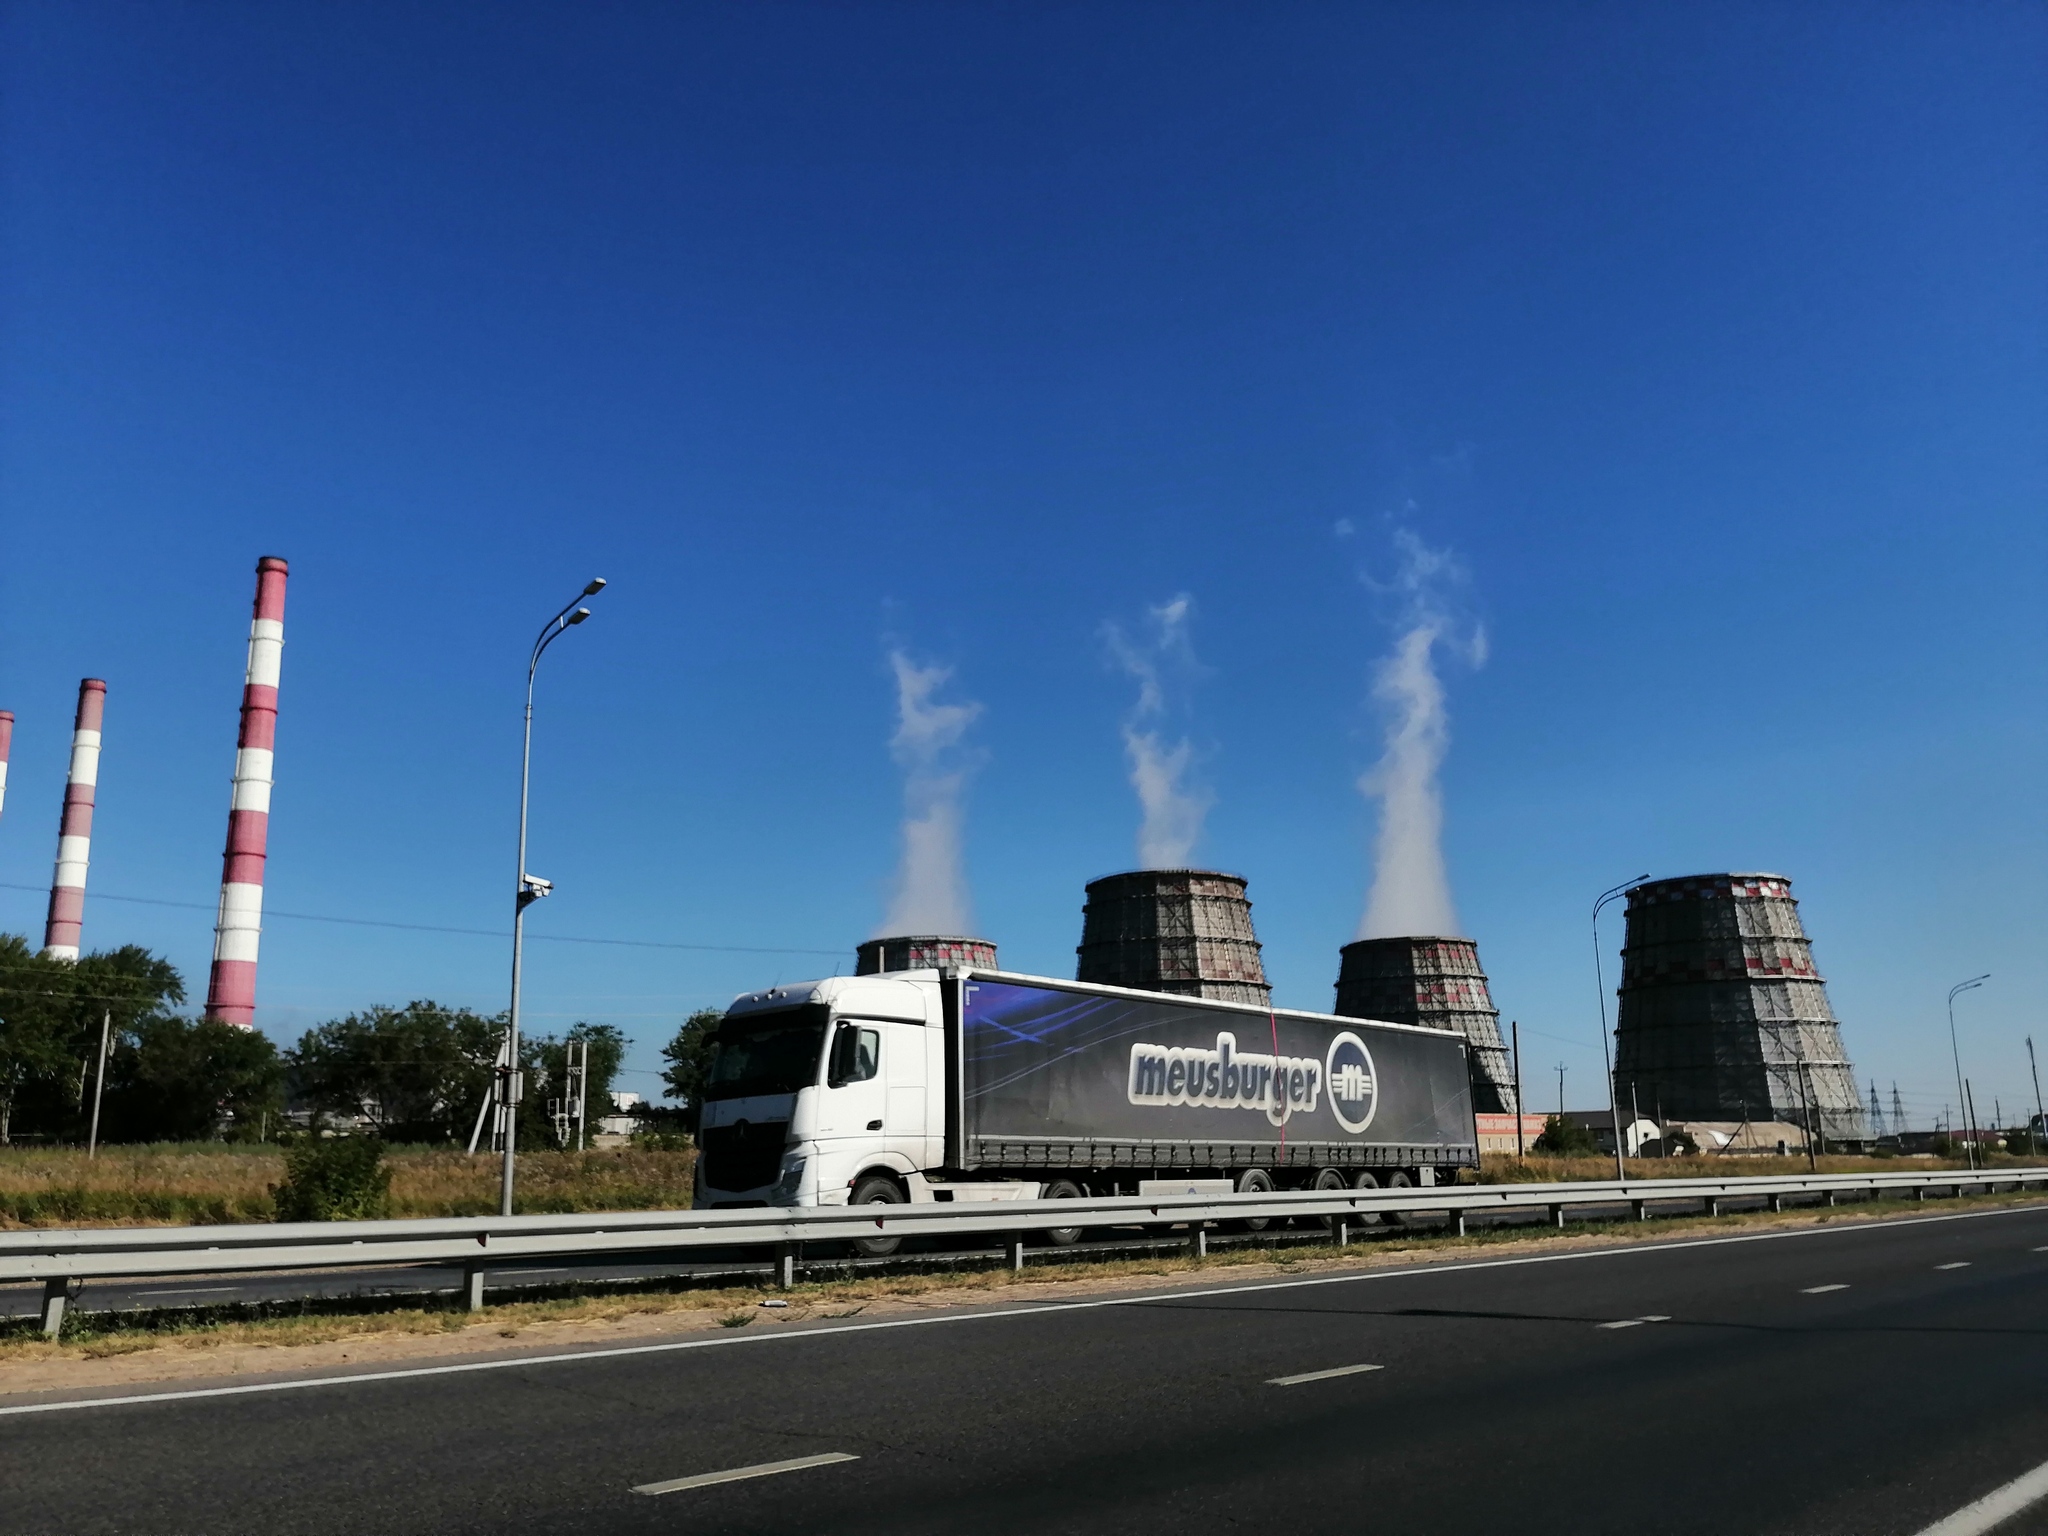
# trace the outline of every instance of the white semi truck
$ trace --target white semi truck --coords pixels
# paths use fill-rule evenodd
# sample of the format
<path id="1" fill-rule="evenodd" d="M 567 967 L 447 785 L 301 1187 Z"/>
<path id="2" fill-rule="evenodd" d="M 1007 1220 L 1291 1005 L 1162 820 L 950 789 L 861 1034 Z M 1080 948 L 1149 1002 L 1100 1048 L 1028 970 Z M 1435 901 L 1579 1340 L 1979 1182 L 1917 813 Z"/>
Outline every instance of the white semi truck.
<path id="1" fill-rule="evenodd" d="M 1430 1185 L 1443 1173 L 1478 1162 L 1464 1038 L 1452 1032 L 989 971 L 923 969 L 783 985 L 737 998 L 718 1027 L 699 1119 L 696 1206 L 718 1208 L 1077 1197 L 1091 1195 Z"/>

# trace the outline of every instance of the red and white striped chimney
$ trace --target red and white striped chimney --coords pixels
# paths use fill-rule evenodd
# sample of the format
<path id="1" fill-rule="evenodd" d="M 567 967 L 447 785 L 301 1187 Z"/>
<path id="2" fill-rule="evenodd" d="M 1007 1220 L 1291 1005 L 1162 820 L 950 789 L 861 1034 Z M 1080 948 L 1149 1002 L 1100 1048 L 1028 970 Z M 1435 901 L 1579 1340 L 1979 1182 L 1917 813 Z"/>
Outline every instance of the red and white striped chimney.
<path id="1" fill-rule="evenodd" d="M 254 1025 L 255 992 L 281 660 L 287 561 L 268 555 L 259 560 L 242 711 L 214 951 L 205 1015 L 249 1029 Z"/>
<path id="2" fill-rule="evenodd" d="M 106 690 L 105 681 L 88 677 L 81 681 L 54 876 L 47 915 L 44 956 L 74 961 L 78 960 Z"/>
<path id="3" fill-rule="evenodd" d="M 0 809 L 4 809 L 4 804 L 8 764 L 11 748 L 11 738 L 14 722 L 14 715 L 8 711 L 0 711 Z"/>

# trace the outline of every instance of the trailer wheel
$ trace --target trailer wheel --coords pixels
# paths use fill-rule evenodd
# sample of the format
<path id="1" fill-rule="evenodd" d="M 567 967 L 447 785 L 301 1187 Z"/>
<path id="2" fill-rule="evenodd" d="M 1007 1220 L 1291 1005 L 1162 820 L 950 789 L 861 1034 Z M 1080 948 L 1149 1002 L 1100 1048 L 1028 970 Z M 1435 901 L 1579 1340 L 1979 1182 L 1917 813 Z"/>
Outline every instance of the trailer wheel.
<path id="1" fill-rule="evenodd" d="M 886 1175 L 870 1175 L 859 1180 L 851 1191 L 848 1206 L 889 1205 L 906 1203 L 906 1194 L 897 1181 Z M 895 1237 L 855 1238 L 852 1245 L 858 1254 L 870 1257 L 882 1257 L 896 1253 L 902 1240 Z"/>
<path id="2" fill-rule="evenodd" d="M 1045 1186 L 1040 1198 L 1051 1200 L 1083 1198 L 1083 1192 L 1077 1184 L 1070 1180 L 1054 1180 Z M 1083 1229 L 1078 1227 L 1051 1228 L 1046 1234 L 1047 1241 L 1055 1246 L 1071 1246 L 1080 1241 L 1083 1235 Z"/>
<path id="3" fill-rule="evenodd" d="M 1361 1191 L 1376 1190 L 1382 1187 L 1381 1180 L 1375 1171 L 1369 1168 L 1360 1170 L 1353 1179 L 1352 1187 Z M 1380 1213 L 1367 1211 L 1361 1215 L 1361 1222 L 1368 1225 L 1377 1223 L 1383 1219 Z"/>
<path id="4" fill-rule="evenodd" d="M 1408 1190 L 1415 1187 L 1415 1180 L 1407 1171 L 1398 1169 L 1389 1173 L 1384 1180 L 1384 1187 L 1393 1190 Z M 1413 1225 L 1417 1220 L 1415 1212 L 1388 1211 L 1383 1218 L 1390 1225 L 1400 1226 Z"/>
<path id="5" fill-rule="evenodd" d="M 1341 1169 L 1334 1168 L 1324 1168 L 1317 1171 L 1310 1186 L 1316 1193 L 1331 1193 L 1347 1188 L 1349 1182 Z M 1319 1219 L 1325 1229 L 1334 1232 L 1338 1218 L 1331 1216 L 1325 1216 Z"/>
<path id="6" fill-rule="evenodd" d="M 1237 1192 L 1243 1194 L 1271 1194 L 1276 1187 L 1272 1177 L 1265 1169 L 1253 1168 L 1242 1172 L 1235 1183 Z M 1241 1220 L 1236 1224 L 1240 1230 L 1251 1233 L 1263 1232 L 1273 1225 L 1273 1218 L 1254 1218 Z"/>

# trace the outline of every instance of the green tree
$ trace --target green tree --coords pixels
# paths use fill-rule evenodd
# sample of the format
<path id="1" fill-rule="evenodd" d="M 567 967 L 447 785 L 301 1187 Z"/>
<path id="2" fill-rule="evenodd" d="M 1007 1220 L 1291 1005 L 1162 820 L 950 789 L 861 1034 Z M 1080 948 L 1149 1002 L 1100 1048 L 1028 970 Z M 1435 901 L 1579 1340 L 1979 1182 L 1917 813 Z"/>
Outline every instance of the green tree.
<path id="1" fill-rule="evenodd" d="M 273 1042 L 260 1033 L 215 1019 L 187 1020 L 167 1015 L 142 1019 L 119 1045 L 110 1064 L 102 1136 L 115 1141 L 200 1140 L 225 1134 L 235 1139 L 255 1139 L 280 1119 L 283 1105 L 283 1062 Z"/>
<path id="2" fill-rule="evenodd" d="M 56 1139 L 85 1139 L 90 1071 L 96 1063 L 103 1020 L 111 1023 L 113 1059 L 109 1064 L 109 1090 L 118 1080 L 117 1061 L 124 1046 L 133 1046 L 142 1027 L 170 1018 L 168 1010 L 185 999 L 183 980 L 173 965 L 138 945 L 88 953 L 75 962 L 44 958 L 21 936 L 0 934 L 0 1143 L 18 1132 Z M 103 1125 L 103 1136 L 119 1134 L 112 1124 Z"/>
<path id="3" fill-rule="evenodd" d="M 382 1005 L 326 1023 L 306 1033 L 286 1057 L 294 1096 L 320 1113 L 364 1117 L 383 1139 L 399 1141 L 465 1140 L 485 1097 L 504 1030 L 503 1020 L 418 999 L 399 1009 Z M 530 1064 L 533 1053 L 524 1049 L 521 1057 Z"/>
<path id="4" fill-rule="evenodd" d="M 724 1015 L 721 1010 L 705 1009 L 691 1014 L 676 1035 L 661 1051 L 667 1064 L 661 1074 L 666 1084 L 663 1096 L 680 1101 L 686 1107 L 690 1132 L 696 1132 L 701 1105 L 701 1095 L 708 1076 L 715 1032 Z"/>
<path id="5" fill-rule="evenodd" d="M 1586 1127 L 1554 1115 L 1546 1116 L 1544 1129 L 1532 1146 L 1531 1151 L 1553 1155 L 1578 1156 L 1596 1154 L 1599 1150 L 1597 1140 Z"/>

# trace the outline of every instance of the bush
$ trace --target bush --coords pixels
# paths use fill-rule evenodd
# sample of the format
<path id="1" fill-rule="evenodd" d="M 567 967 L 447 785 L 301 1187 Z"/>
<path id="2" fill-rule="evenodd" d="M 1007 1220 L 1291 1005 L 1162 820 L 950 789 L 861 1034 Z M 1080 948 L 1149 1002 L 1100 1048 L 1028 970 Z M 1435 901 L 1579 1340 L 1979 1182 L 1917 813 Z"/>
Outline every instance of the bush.
<path id="1" fill-rule="evenodd" d="M 371 1138 L 347 1137 L 329 1140 L 307 1139 L 285 1150 L 285 1180 L 271 1189 L 279 1222 L 380 1219 L 389 1213 L 392 1171 L 383 1161 L 384 1143 Z"/>
<path id="2" fill-rule="evenodd" d="M 1583 1126 L 1567 1121 L 1556 1115 L 1546 1117 L 1544 1129 L 1530 1149 L 1534 1152 L 1566 1156 L 1595 1154 L 1600 1150 L 1593 1134 Z"/>

